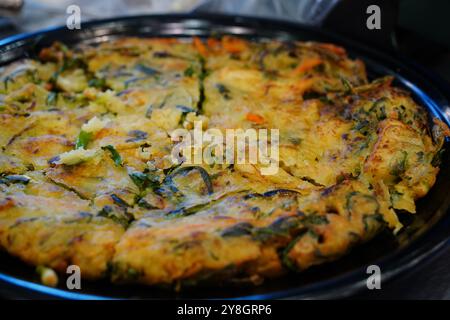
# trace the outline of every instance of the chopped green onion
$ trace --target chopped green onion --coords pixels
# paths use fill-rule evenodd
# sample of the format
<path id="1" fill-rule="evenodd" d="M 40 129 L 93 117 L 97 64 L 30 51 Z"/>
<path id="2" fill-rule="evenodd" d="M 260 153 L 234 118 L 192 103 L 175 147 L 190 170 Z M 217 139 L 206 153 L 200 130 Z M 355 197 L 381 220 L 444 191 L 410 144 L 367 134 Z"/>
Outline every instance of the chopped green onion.
<path id="1" fill-rule="evenodd" d="M 50 92 L 47 97 L 46 100 L 46 104 L 49 105 L 56 105 L 57 97 L 57 92 Z"/>
<path id="2" fill-rule="evenodd" d="M 108 150 L 111 154 L 111 158 L 117 166 L 122 166 L 122 159 L 120 155 L 114 147 L 115 146 L 109 145 L 107 145 L 102 147 L 101 146 L 102 150 Z"/>
<path id="3" fill-rule="evenodd" d="M 82 148 L 86 149 L 87 146 L 92 139 L 92 134 L 91 132 L 87 132 L 83 130 L 81 130 L 78 137 L 76 141 L 75 148 L 76 149 Z"/>
<path id="4" fill-rule="evenodd" d="M 195 71 L 194 72 L 194 68 L 192 65 L 190 66 L 186 69 L 185 68 L 184 75 L 184 76 L 188 77 L 192 77 L 194 75 Z"/>

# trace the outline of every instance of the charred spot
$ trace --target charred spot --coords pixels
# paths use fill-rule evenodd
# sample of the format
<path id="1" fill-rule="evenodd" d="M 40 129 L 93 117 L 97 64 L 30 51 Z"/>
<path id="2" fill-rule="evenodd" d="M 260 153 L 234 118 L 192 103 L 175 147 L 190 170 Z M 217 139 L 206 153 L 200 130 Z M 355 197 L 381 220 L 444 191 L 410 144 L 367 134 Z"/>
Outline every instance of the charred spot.
<path id="1" fill-rule="evenodd" d="M 14 228 L 25 223 L 28 223 L 36 221 L 40 219 L 40 217 L 32 217 L 28 218 L 20 218 L 15 221 L 14 224 L 11 225 L 10 228 Z"/>
<path id="2" fill-rule="evenodd" d="M 283 216 L 278 218 L 268 226 L 255 229 L 253 235 L 254 238 L 259 241 L 267 241 L 274 238 L 289 237 L 298 233 L 303 228 L 298 228 L 300 224 L 299 217 L 295 216 Z"/>
<path id="3" fill-rule="evenodd" d="M 253 225 L 247 222 L 241 222 L 225 229 L 221 232 L 221 236 L 224 237 L 237 237 L 239 236 L 252 235 Z"/>
<path id="4" fill-rule="evenodd" d="M 326 188 L 321 192 L 322 197 L 323 196 L 327 196 L 331 194 L 334 191 L 335 187 L 333 186 L 331 186 Z"/>
<path id="5" fill-rule="evenodd" d="M 156 51 L 158 52 L 154 52 L 153 55 L 156 58 L 164 58 L 170 57 L 174 56 L 166 51 Z"/>
<path id="6" fill-rule="evenodd" d="M 275 189 L 266 192 L 262 194 L 258 193 L 254 193 L 245 195 L 242 200 L 247 200 L 255 198 L 271 198 L 278 195 L 283 196 L 294 196 L 299 194 L 299 192 L 294 190 L 286 189 Z"/>
<path id="7" fill-rule="evenodd" d="M 58 155 L 56 156 L 55 156 L 48 160 L 48 164 L 53 165 L 60 160 L 60 156 Z"/>
<path id="8" fill-rule="evenodd" d="M 143 140 L 147 138 L 148 136 L 147 132 L 146 132 L 139 130 L 133 130 L 129 132 L 128 131 L 128 136 L 132 137 L 128 139 L 127 138 L 126 142 L 135 142 Z"/>
<path id="9" fill-rule="evenodd" d="M 313 214 L 312 214 L 307 216 L 306 216 L 304 220 L 302 221 L 306 224 L 315 225 L 324 225 L 330 223 L 325 215 Z"/>

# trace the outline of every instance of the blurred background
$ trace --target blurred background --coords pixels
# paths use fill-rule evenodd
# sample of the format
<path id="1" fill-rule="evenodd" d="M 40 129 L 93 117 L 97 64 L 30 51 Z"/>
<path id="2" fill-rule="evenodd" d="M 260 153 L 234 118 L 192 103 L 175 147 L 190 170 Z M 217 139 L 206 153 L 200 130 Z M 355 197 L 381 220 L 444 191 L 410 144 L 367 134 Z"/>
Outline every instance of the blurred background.
<path id="1" fill-rule="evenodd" d="M 113 0 L 104 1 L 84 0 L 0 0 L 0 39 L 19 33 L 35 31 L 52 26 L 65 25 L 68 16 L 66 12 L 68 5 L 76 5 L 80 7 L 82 21 L 120 16 L 142 14 L 194 12 L 224 13 L 234 15 L 249 15 L 288 20 L 321 27 L 365 43 L 389 53 L 407 56 L 439 74 L 450 83 L 450 20 L 448 16 L 450 9 L 450 1 L 446 0 L 272 0 Z M 354 298 L 383 298 L 450 299 L 450 250 L 438 259 L 429 262 L 419 270 L 395 280 L 379 290 L 363 292 Z M 367 6 L 377 4 L 381 9 L 381 30 L 366 29 Z"/>
<path id="2" fill-rule="evenodd" d="M 106 1 L 82 0 L 0 0 L 0 38 L 17 33 L 34 31 L 51 26 L 64 25 L 68 15 L 65 11 L 70 4 L 80 6 L 82 21 L 128 15 L 160 13 L 199 12 L 210 12 L 258 16 L 289 20 L 322 27 L 371 44 L 384 50 L 395 51 L 408 56 L 434 70 L 450 81 L 450 20 L 448 16 L 450 9 L 450 1 L 446 0 L 283 0 L 110 0 Z M 381 7 L 382 30 L 369 30 L 364 26 L 367 18 L 366 7 L 375 3 Z"/>

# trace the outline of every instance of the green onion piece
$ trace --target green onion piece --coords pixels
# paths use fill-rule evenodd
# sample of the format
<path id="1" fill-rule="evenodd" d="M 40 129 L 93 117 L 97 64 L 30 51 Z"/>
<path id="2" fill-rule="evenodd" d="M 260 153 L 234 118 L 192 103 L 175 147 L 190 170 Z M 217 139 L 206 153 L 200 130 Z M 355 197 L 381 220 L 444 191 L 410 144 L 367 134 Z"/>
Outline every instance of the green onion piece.
<path id="1" fill-rule="evenodd" d="M 50 92 L 47 97 L 46 100 L 46 104 L 49 105 L 56 105 L 57 97 L 57 92 Z"/>
<path id="2" fill-rule="evenodd" d="M 192 77 L 194 75 L 195 71 L 194 72 L 194 68 L 192 65 L 190 66 L 186 69 L 185 68 L 184 75 L 184 76 L 188 77 Z"/>
<path id="3" fill-rule="evenodd" d="M 136 171 L 134 172 L 129 173 L 130 177 L 135 184 L 140 190 L 144 190 L 150 187 L 151 188 L 155 188 L 159 186 L 159 177 L 150 173 L 144 173 Z"/>
<path id="4" fill-rule="evenodd" d="M 85 150 L 87 146 L 92 139 L 92 134 L 91 132 L 87 132 L 83 130 L 81 130 L 78 137 L 76 141 L 75 149 L 84 148 Z"/>
<path id="5" fill-rule="evenodd" d="M 101 146 L 102 150 L 108 150 L 111 154 L 111 158 L 117 166 L 122 166 L 122 159 L 120 155 L 114 147 L 115 146 L 109 145 L 107 145 L 102 147 Z"/>

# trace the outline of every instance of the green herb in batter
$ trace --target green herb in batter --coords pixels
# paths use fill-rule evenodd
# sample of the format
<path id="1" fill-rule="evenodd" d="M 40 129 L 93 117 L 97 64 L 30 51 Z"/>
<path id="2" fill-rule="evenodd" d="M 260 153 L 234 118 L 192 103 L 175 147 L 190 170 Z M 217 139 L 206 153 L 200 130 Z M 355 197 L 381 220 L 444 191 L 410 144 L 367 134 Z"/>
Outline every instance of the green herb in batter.
<path id="1" fill-rule="evenodd" d="M 77 149 L 81 148 L 86 149 L 87 146 L 92 139 L 92 134 L 91 132 L 87 132 L 83 130 L 81 130 L 77 138 L 75 146 L 75 149 Z"/>
<path id="2" fill-rule="evenodd" d="M 111 158 L 117 166 L 122 166 L 122 159 L 120 155 L 114 147 L 115 146 L 109 145 L 107 145 L 102 147 L 101 146 L 102 150 L 107 150 L 110 152 L 111 156 Z"/>

